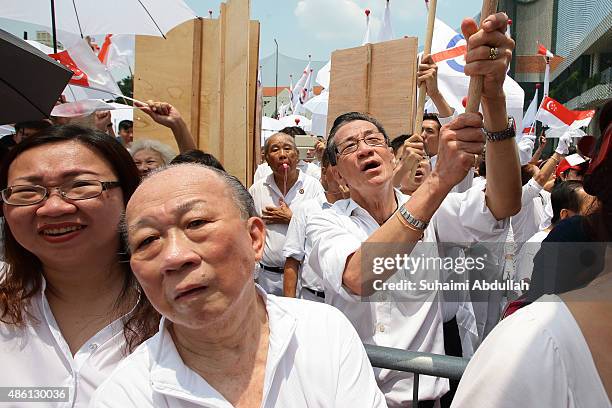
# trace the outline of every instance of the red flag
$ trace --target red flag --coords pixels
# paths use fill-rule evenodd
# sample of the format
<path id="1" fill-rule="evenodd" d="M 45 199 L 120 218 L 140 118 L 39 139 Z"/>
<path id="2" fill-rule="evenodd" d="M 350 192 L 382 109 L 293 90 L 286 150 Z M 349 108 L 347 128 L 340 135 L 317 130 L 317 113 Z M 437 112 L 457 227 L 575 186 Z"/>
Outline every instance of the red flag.
<path id="1" fill-rule="evenodd" d="M 547 96 L 542 102 L 540 111 L 537 119 L 544 124 L 554 128 L 568 127 L 571 129 L 577 129 L 581 127 L 588 126 L 595 114 L 595 110 L 579 111 L 570 110 L 557 101 Z"/>
<path id="2" fill-rule="evenodd" d="M 545 47 L 542 44 L 538 43 L 538 54 L 542 55 L 546 57 L 553 58 L 554 56 L 554 54 Z"/>
<path id="3" fill-rule="evenodd" d="M 67 50 L 53 54 L 48 55 L 73 71 L 73 75 L 69 82 L 71 84 L 86 87 L 90 87 L 87 74 L 80 69 L 70 55 Z"/>

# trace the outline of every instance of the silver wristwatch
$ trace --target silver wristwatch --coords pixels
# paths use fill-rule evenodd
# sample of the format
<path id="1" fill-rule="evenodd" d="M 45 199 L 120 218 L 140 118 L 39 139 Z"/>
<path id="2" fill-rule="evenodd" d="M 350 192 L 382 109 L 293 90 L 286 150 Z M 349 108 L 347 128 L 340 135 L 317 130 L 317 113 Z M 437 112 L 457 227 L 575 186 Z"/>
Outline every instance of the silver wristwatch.
<path id="1" fill-rule="evenodd" d="M 499 131 L 495 132 L 491 132 L 483 128 L 485 134 L 488 141 L 493 142 L 504 140 L 515 137 L 516 135 L 515 122 L 513 118 L 509 116 L 508 121 L 508 125 L 506 129 Z"/>
<path id="2" fill-rule="evenodd" d="M 399 208 L 399 213 L 408 224 L 416 229 L 416 230 L 423 231 L 426 229 L 429 223 L 419 220 L 411 215 L 402 204 Z"/>

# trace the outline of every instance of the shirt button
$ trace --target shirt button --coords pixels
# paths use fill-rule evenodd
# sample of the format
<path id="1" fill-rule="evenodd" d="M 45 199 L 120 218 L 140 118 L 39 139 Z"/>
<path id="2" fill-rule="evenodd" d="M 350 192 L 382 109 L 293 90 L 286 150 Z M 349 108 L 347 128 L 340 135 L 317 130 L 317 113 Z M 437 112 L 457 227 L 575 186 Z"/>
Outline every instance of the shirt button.
<path id="1" fill-rule="evenodd" d="M 95 351 L 99 347 L 97 343 L 90 343 L 88 347 L 90 351 Z"/>

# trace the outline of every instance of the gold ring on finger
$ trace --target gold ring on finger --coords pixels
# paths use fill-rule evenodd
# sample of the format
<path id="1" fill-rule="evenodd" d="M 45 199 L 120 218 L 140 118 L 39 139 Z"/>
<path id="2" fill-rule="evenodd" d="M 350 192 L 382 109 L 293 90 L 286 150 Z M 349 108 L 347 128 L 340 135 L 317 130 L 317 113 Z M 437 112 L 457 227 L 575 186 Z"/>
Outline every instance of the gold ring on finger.
<path id="1" fill-rule="evenodd" d="M 494 60 L 497 59 L 499 52 L 498 48 L 496 47 L 490 47 L 489 54 L 489 58 L 490 60 Z"/>

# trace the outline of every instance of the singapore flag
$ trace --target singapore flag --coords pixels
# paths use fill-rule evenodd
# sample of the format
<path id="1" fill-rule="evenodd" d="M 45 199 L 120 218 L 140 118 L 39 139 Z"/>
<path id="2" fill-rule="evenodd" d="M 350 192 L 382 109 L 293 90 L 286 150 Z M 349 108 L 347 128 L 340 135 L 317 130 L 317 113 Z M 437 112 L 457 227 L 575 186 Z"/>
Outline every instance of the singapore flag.
<path id="1" fill-rule="evenodd" d="M 552 128 L 559 128 L 568 127 L 571 129 L 577 129 L 583 127 L 588 126 L 595 114 L 595 110 L 577 111 L 570 110 L 557 101 L 547 96 L 542 102 L 537 119 L 544 125 L 546 125 Z"/>

